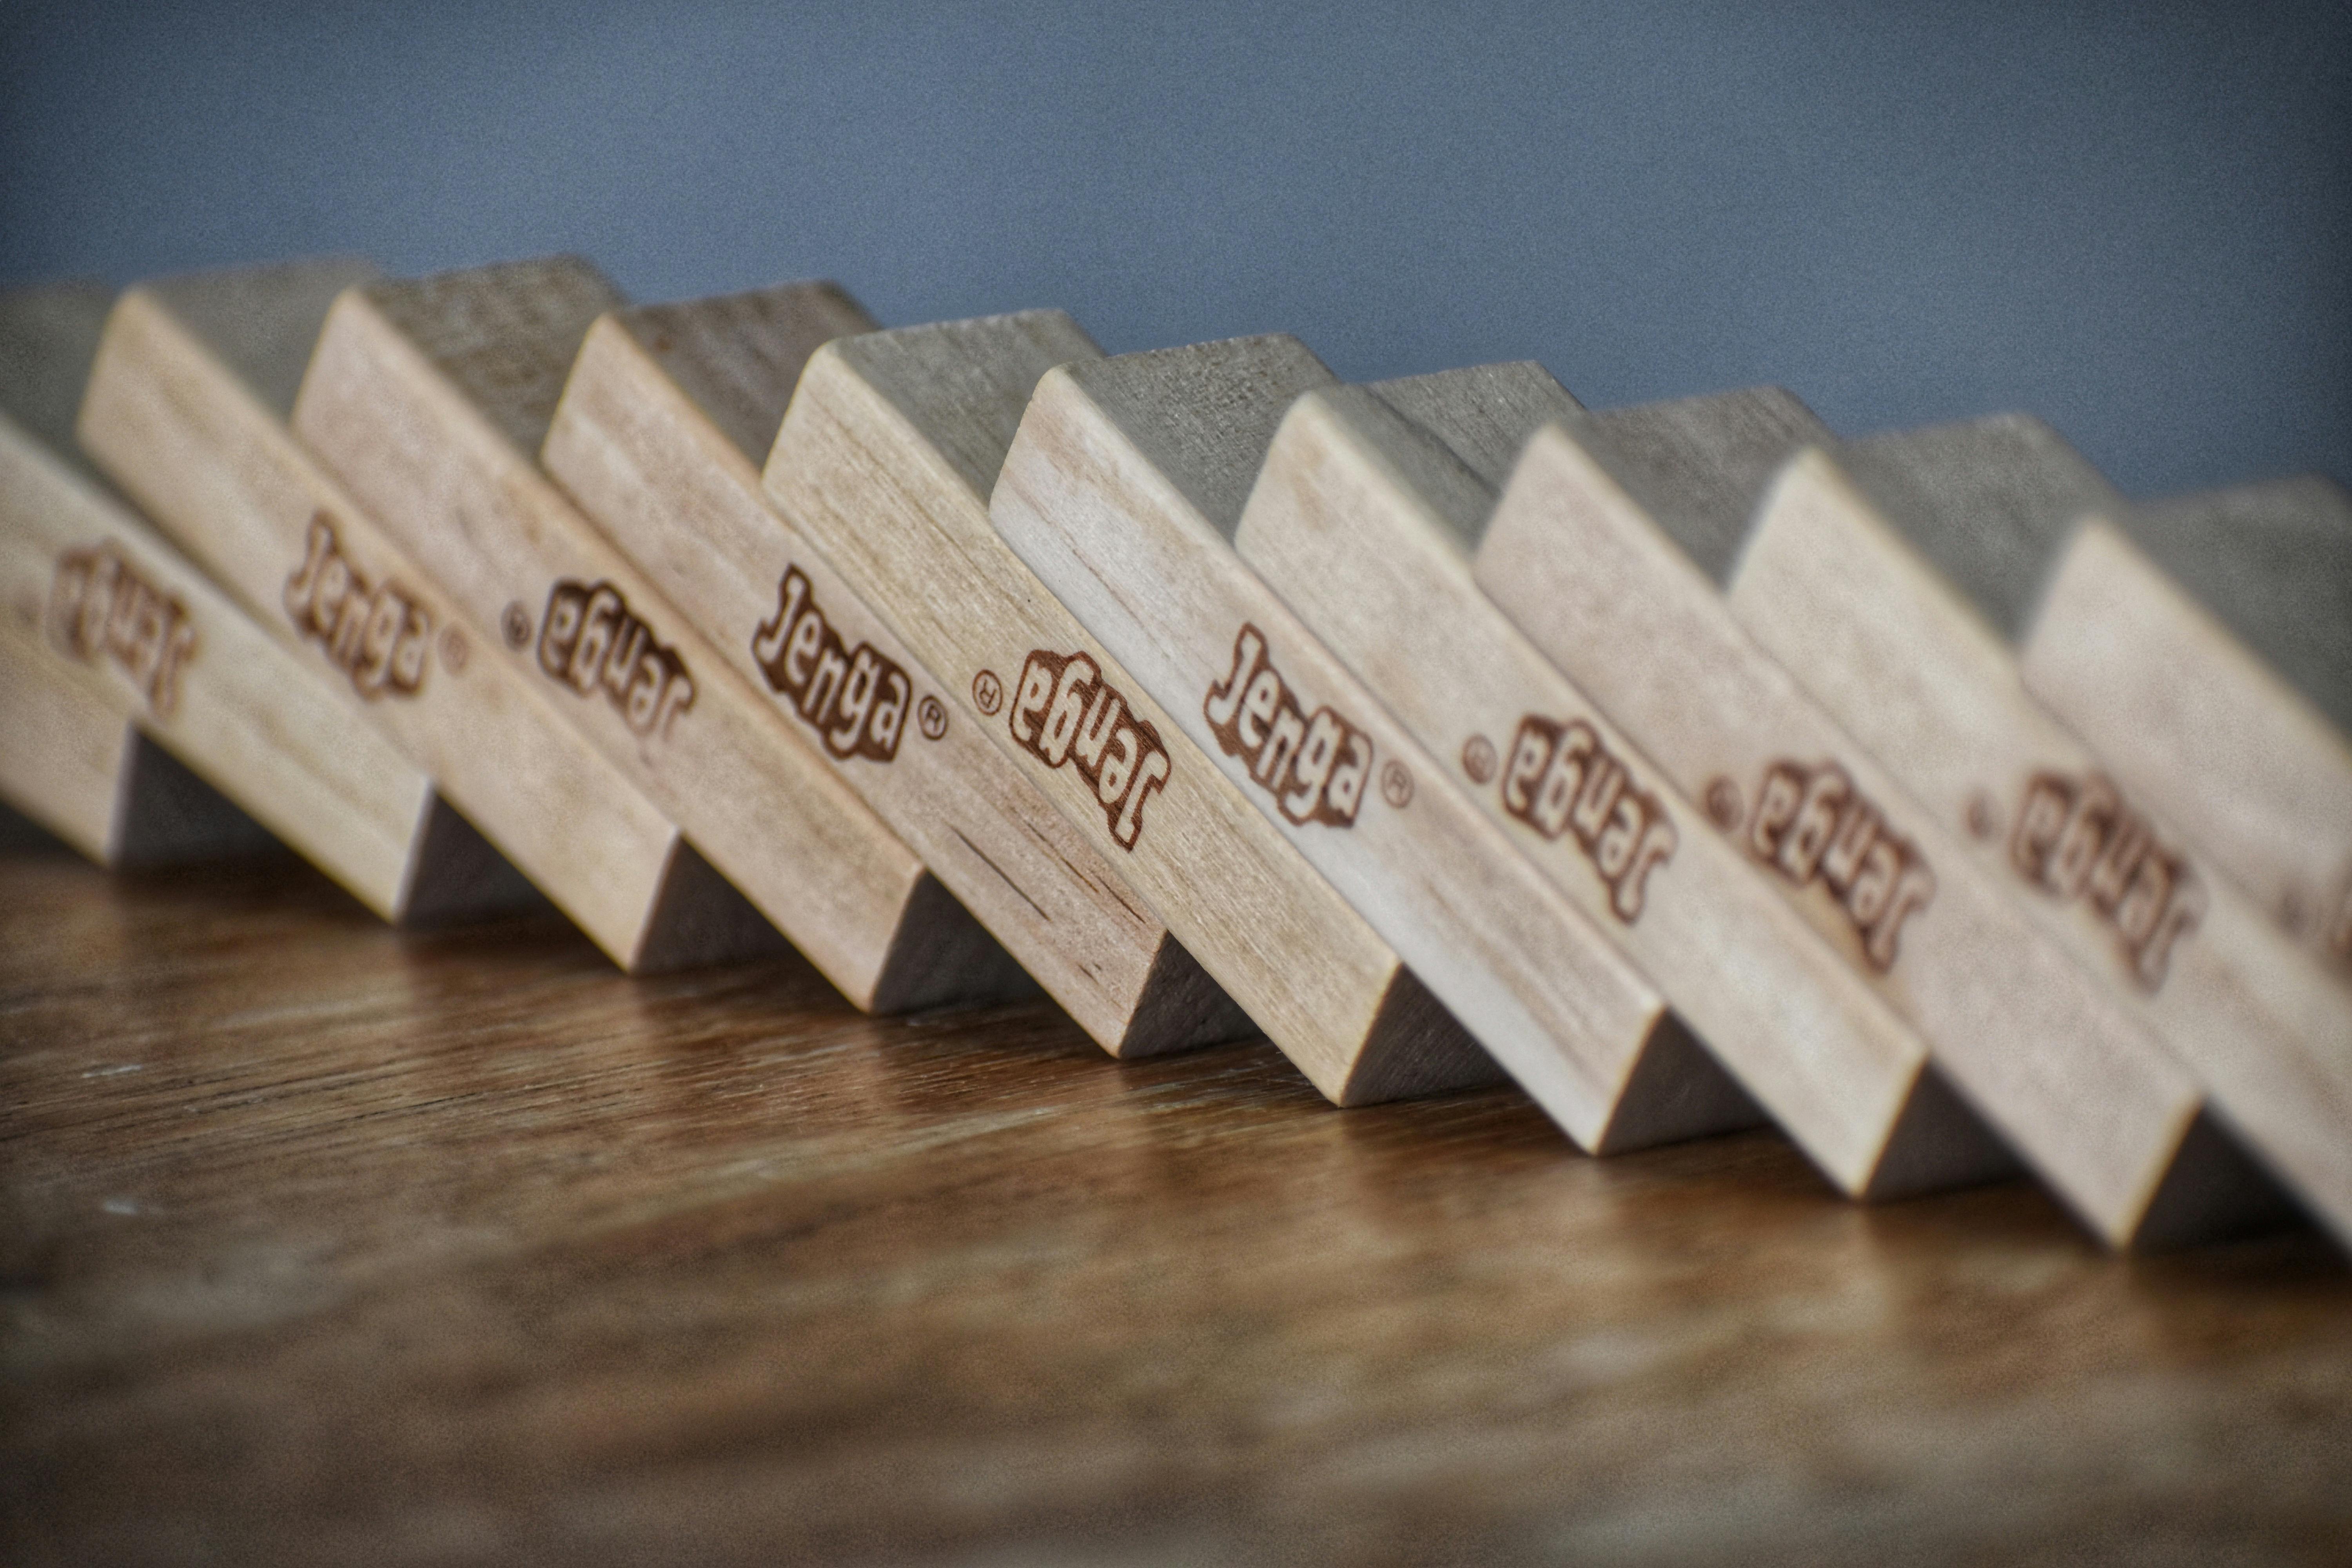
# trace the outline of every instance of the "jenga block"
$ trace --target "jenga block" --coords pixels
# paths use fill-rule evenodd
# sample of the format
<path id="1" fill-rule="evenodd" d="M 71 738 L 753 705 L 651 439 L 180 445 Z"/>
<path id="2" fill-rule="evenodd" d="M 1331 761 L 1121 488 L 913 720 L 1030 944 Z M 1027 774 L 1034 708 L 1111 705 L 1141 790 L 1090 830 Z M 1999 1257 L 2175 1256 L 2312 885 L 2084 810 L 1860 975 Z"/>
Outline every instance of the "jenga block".
<path id="1" fill-rule="evenodd" d="M 758 692 L 719 657 L 637 569 L 593 529 L 541 469 L 536 458 L 570 366 L 593 320 L 623 301 L 586 263 L 562 258 L 348 289 L 331 309 L 294 410 L 293 427 L 456 603 L 471 628 L 558 700 L 560 711 L 686 833 L 692 843 L 858 1007 L 884 1012 L 1029 991 L 1034 984 Z"/>
<path id="2" fill-rule="evenodd" d="M 1969 1182 L 2014 1168 L 2008 1152 L 1949 1089 L 1916 1033 L 1648 759 L 1475 588 L 1469 552 L 1512 461 L 1536 428 L 1578 412 L 1575 401 L 1536 364 L 1490 366 L 1302 395 L 1285 417 L 1235 535 L 1238 552 L 1412 735 L 1441 773 L 1650 975 L 1738 1079 L 1845 1191 L 1878 1197 Z M 1569 1048 L 1591 1053 L 1604 1042 L 1579 1040 Z"/>
<path id="3" fill-rule="evenodd" d="M 1330 374 L 1297 340 L 1277 335 L 1079 362 L 1050 371 L 1039 383 L 996 483 L 990 514 L 998 532 L 1192 742 L 1172 766 L 1207 765 L 1379 932 L 1438 998 L 1586 1148 L 1622 1148 L 1752 1122 L 1759 1113 L 1671 1016 L 1658 990 L 1444 779 L 1433 763 L 1234 553 L 1230 540 L 1284 411 L 1301 389 L 1330 384 Z M 1010 702 L 1012 733 L 1082 763 L 1119 719 L 1108 698 L 1067 707 L 1029 667 Z"/>
<path id="4" fill-rule="evenodd" d="M 1764 391 L 1689 400 L 1548 426 L 1530 441 L 1476 550 L 1475 581 L 1711 820 L 1917 1029 L 1958 1089 L 2095 1234 L 2116 1245 L 2155 1246 L 2273 1221 L 2282 1203 L 2274 1186 L 2217 1123 L 2197 1082 L 2107 985 L 2048 938 L 2020 903 L 1738 624 L 1719 589 L 1757 500 L 1787 457 L 1827 434 L 1787 395 Z"/>
<path id="5" fill-rule="evenodd" d="M 1097 1041 L 1114 1056 L 1138 1056 L 1246 1035 L 1252 1028 L 1107 860 L 972 722 L 951 714 L 951 695 L 762 492 L 759 473 L 808 354 L 828 338 L 873 328 L 864 312 L 833 284 L 799 284 L 691 303 L 627 309 L 602 318 L 590 331 L 554 415 L 541 458 L 551 475 L 722 658 L 813 742 L 811 750 L 925 861 L 960 901 Z"/>
<path id="6" fill-rule="evenodd" d="M 2204 1083 L 2221 1111 L 2252 1148 L 2345 1237 L 2352 1240 L 2352 994 L 2164 821 L 2115 783 L 2090 751 L 2028 695 L 2018 676 L 2001 599 L 1984 586 L 2018 542 L 2062 534 L 2084 511 L 2116 502 L 2097 471 L 2037 421 L 2006 416 L 1806 451 L 1769 489 L 1727 595 L 1738 618 L 1822 703 L 2052 935 L 2099 975 Z M 1959 563 L 1948 577 L 1930 560 Z"/>
<path id="7" fill-rule="evenodd" d="M 2174 823 L 2289 932 L 2341 973 L 2352 973 L 2352 497 L 2326 479 L 2304 478 L 2124 508 L 2108 500 L 2065 535 L 2037 581 L 2039 606 L 2020 632 L 2025 684 L 2081 735 L 2124 786 Z"/>
<path id="8" fill-rule="evenodd" d="M 127 716 L 190 770 L 386 920 L 407 922 L 458 918 L 513 903 L 519 889 L 497 855 L 436 796 L 427 777 L 337 700 L 331 689 L 286 653 L 65 448 L 35 436 L 71 431 L 74 394 L 86 376 L 107 307 L 103 292 L 30 290 L 0 297 L 0 339 L 7 342 L 0 389 L 0 602 L 8 605 L 19 656 L 79 686 L 88 701 L 48 704 L 52 723 L 78 706 L 86 723 L 98 704 Z M 100 858 L 138 860 L 186 854 L 189 838 L 234 832 L 215 808 L 127 743 L 112 751 L 118 791 L 128 778 L 130 811 L 115 813 L 121 837 Z M 68 769 L 95 788 L 89 751 Z M 103 815 L 82 807 L 78 843 Z M 142 810 L 163 814 L 150 826 L 138 821 Z"/>
<path id="9" fill-rule="evenodd" d="M 1099 354 L 1092 342 L 1062 312 L 1040 311 L 836 339 L 811 356 L 762 478 L 769 492 L 877 614 L 956 697 L 958 715 L 996 742 L 1114 865 L 1192 954 L 1330 1100 L 1352 1105 L 1494 1078 L 1494 1065 L 1371 931 L 1200 754 L 1182 731 L 1037 579 L 990 526 L 988 499 L 1033 388 L 1051 366 Z M 1109 731 L 1083 752 L 1045 743 L 1033 693 L 1039 681 L 1066 706 L 1093 701 Z"/>

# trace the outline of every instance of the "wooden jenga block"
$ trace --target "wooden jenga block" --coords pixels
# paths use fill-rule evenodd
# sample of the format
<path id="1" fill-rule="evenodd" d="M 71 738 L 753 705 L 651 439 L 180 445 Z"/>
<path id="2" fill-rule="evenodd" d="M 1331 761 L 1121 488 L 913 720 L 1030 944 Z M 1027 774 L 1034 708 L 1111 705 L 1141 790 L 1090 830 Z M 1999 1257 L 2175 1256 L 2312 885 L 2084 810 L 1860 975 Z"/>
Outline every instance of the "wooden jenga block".
<path id="1" fill-rule="evenodd" d="M 47 719 L 86 724 L 100 707 L 131 717 L 155 742 L 384 919 L 409 923 L 459 918 L 509 905 L 525 891 L 494 851 L 434 793 L 430 779 L 337 700 L 331 688 L 292 658 L 83 466 L 69 443 L 75 403 L 106 315 L 104 294 L 29 289 L 0 300 L 0 601 L 7 606 L 16 655 L 79 687 L 87 700 L 47 703 Z M 114 852 L 136 859 L 179 854 L 190 832 L 230 831 L 208 804 L 126 743 L 113 752 L 115 788 L 135 791 Z M 136 813 L 177 799 L 188 823 L 141 825 Z M 62 765 L 93 789 L 100 783 L 89 753 Z M 85 806 L 77 816 L 86 826 L 107 818 Z"/>
<path id="2" fill-rule="evenodd" d="M 1656 987 L 1444 780 L 1433 763 L 1234 553 L 1230 541 L 1284 411 L 1301 390 L 1331 384 L 1331 375 L 1297 340 L 1277 335 L 1076 362 L 1041 379 L 1006 458 L 990 508 L 994 528 L 1191 742 L 1171 765 L 1210 768 L 1372 926 L 1458 1020 L 1587 1148 L 1619 1149 L 1753 1122 L 1759 1112 L 1672 1016 Z M 1045 754 L 1084 762 L 1119 720 L 1108 697 L 1078 708 L 1030 665 L 1009 703 L 1013 735 L 1031 734 Z"/>
<path id="3" fill-rule="evenodd" d="M 348 289 L 331 309 L 294 408 L 293 427 L 460 608 L 471 627 L 559 700 L 562 712 L 684 830 L 694 845 L 858 1007 L 888 1011 L 1031 992 L 1034 984 L 757 691 L 717 654 L 630 561 L 593 528 L 539 467 L 537 456 L 576 351 L 595 317 L 624 303 L 602 276 L 578 259 L 558 258 Z"/>
<path id="4" fill-rule="evenodd" d="M 2025 691 L 2012 654 L 2013 600 L 2002 591 L 2028 542 L 2063 535 L 2084 511 L 2116 502 L 2097 471 L 2036 420 L 2005 416 L 1805 451 L 1770 487 L 1744 546 L 1727 596 L 1736 616 L 1822 703 L 2050 933 L 2108 984 L 2203 1082 L 2235 1131 L 2344 1237 L 2352 1240 L 2352 994 L 2131 792 Z"/>
<path id="5" fill-rule="evenodd" d="M 2085 740 L 2123 785 L 2173 822 L 2287 931 L 2341 973 L 2352 973 L 2352 497 L 2326 479 L 2308 478 L 2215 491 L 2144 506 L 2101 505 L 2060 541 L 2036 580 L 2038 606 L 2020 631 L 2025 684 Z"/>
<path id="6" fill-rule="evenodd" d="M 1495 1078 L 1495 1066 L 1375 934 L 1207 762 L 1176 724 L 1042 584 L 990 526 L 988 499 L 1033 388 L 1050 367 L 1100 352 L 1064 313 L 1041 311 L 840 338 L 811 355 L 762 478 L 768 491 L 860 596 L 956 697 L 959 714 L 998 744 L 1111 862 L 1203 967 L 1330 1100 L 1354 1105 Z M 1047 744 L 1032 696 L 1040 680 L 1065 707 L 1095 702 L 1104 731 L 1083 749 Z"/>
<path id="7" fill-rule="evenodd" d="M 1412 735 L 1453 789 L 1472 799 L 1559 890 L 1612 933 L 1740 1081 L 1842 1188 L 1883 1197 L 1978 1180 L 2014 1168 L 2010 1153 L 1951 1090 L 1918 1036 L 1601 710 L 1543 658 L 1473 583 L 1470 552 L 1514 458 L 1538 427 L 1579 407 L 1539 365 L 1505 364 L 1302 395 L 1284 419 L 1234 536 L 1238 552 Z"/>
<path id="8" fill-rule="evenodd" d="M 1751 391 L 1549 424 L 1530 440 L 1476 549 L 1476 582 L 1637 745 L 1917 1029 L 1953 1083 L 2095 1234 L 2116 1245 L 2163 1245 L 2274 1220 L 2284 1200 L 2212 1116 L 2198 1083 L 2106 984 L 2052 941 L 2012 896 L 1738 624 L 1719 589 L 1759 497 L 1790 454 L 1828 436 L 1787 394 Z"/>
<path id="9" fill-rule="evenodd" d="M 85 447 L 289 649 L 432 773 L 440 788 L 620 967 L 640 973 L 782 951 L 782 939 L 688 847 L 667 816 L 566 721 L 532 679 L 467 627 L 454 603 L 325 470 L 288 426 L 296 392 L 331 301 L 343 288 L 374 275 L 363 263 L 325 261 L 212 273 L 149 283 L 127 292 L 110 321 L 81 415 Z"/>
<path id="10" fill-rule="evenodd" d="M 833 771 L 895 831 L 1081 1026 L 1114 1056 L 1138 1056 L 1248 1035 L 1253 1029 L 1107 860 L 970 720 L 951 714 L 951 695 L 762 492 L 759 472 L 809 353 L 826 340 L 875 325 L 836 286 L 811 282 L 683 304 L 632 308 L 603 317 L 589 332 L 553 416 L 541 460 L 583 510 L 744 679 L 761 687 Z"/>

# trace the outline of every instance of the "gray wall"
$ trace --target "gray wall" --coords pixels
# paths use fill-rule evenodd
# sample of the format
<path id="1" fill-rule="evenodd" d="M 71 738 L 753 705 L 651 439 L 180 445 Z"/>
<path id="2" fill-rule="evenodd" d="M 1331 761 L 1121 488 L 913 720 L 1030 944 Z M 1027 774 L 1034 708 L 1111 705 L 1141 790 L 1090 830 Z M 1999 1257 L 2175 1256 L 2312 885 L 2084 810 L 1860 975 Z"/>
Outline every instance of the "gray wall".
<path id="1" fill-rule="evenodd" d="M 1265 330 L 1294 330 L 1350 379 L 1533 356 L 1596 405 L 1778 380 L 1853 433 L 2021 405 L 2053 420 L 2129 490 L 2148 492 L 2316 468 L 2352 481 L 2352 6 L 1723 4 L 1495 5 L 1475 23 L 1446 5 L 596 6 L 0 5 L 0 279 L 78 272 L 110 277 L 348 248 L 406 272 L 574 247 L 649 300 L 829 273 L 894 323 L 1057 303 L 1115 351 Z"/>

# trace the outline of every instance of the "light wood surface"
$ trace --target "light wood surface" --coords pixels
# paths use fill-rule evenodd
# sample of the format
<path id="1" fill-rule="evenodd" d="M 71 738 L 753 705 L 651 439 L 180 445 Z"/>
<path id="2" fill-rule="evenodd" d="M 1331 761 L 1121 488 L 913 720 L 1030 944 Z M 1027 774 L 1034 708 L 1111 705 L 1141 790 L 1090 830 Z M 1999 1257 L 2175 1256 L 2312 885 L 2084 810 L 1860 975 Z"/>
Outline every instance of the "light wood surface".
<path id="1" fill-rule="evenodd" d="M 1116 867 L 1202 966 L 1330 1100 L 1351 1105 L 1494 1078 L 1496 1067 L 1373 932 L 1195 750 L 1182 730 L 1035 577 L 990 526 L 989 498 L 1034 387 L 1050 368 L 1099 353 L 1066 314 L 1040 311 L 836 339 L 811 356 L 764 474 L 767 489 L 858 593 L 957 697 L 959 715 L 988 734 Z M 1041 716 L 1023 695 L 1024 668 L 1075 704 L 1115 694 L 1129 721 L 1086 763 L 1071 746 L 1055 758 L 1029 748 L 1042 740 Z"/>
<path id="2" fill-rule="evenodd" d="M 89 372 L 105 303 L 85 292 L 31 291 L 0 296 L 0 336 L 16 340 L 10 364 L 48 368 L 0 386 L 0 588 L 18 653 L 121 712 L 284 843 L 318 865 L 381 918 L 402 921 L 458 919 L 514 903 L 518 887 L 497 854 L 435 795 L 429 778 L 336 700 L 331 689 L 278 646 L 79 460 L 14 422 L 15 409 L 51 433 L 71 429 L 71 391 Z M 136 747 L 113 749 L 116 801 Z M 132 837 L 176 839 L 181 830 L 158 827 Z M 189 792 L 166 786 L 150 799 L 189 798 Z M 65 764 L 95 789 L 88 763 Z"/>
<path id="3" fill-rule="evenodd" d="M 1537 364 L 1504 364 L 1301 395 L 1285 417 L 1235 535 L 1239 553 L 1413 735 L 1450 785 L 1473 800 L 1552 883 L 1611 931 L 1729 1069 L 1834 1182 L 1851 1193 L 1876 1195 L 1962 1183 L 2011 1168 L 2009 1153 L 1943 1082 L 1920 1038 L 1701 816 L 1664 775 L 1476 589 L 1470 553 L 1514 458 L 1537 427 L 1578 410 L 1574 400 Z M 1651 864 L 1634 853 L 1645 838 L 1665 847 Z M 1521 1080 L 1549 1109 L 1553 1101 L 1522 1073 Z"/>
<path id="4" fill-rule="evenodd" d="M 2026 685 L 2084 739 L 2126 786 L 2173 821 L 2293 935 L 2345 973 L 2352 973 L 2352 500 L 2326 479 L 2306 479 L 2228 489 L 2126 508 L 2108 506 L 2076 527 L 2061 550 L 2019 652 Z"/>
<path id="5" fill-rule="evenodd" d="M 1999 884 L 1740 627 L 1702 562 L 1723 573 L 1767 480 L 1793 450 L 1823 438 L 1818 423 L 1786 394 L 1761 391 L 1648 406 L 1546 427 L 1530 441 L 1478 547 L 1477 583 L 1741 847 L 1775 873 L 1769 883 L 1817 926 L 1920 1032 L 1956 1086 L 2095 1234 L 2116 1245 L 2158 1245 L 2262 1222 L 2275 1213 L 2276 1192 L 2216 1125 L 2197 1083 L 2101 981 L 2057 948 Z"/>
<path id="6" fill-rule="evenodd" d="M 0 1554 L 12 1563 L 1122 1563 L 1618 1562 L 1712 1564 L 2334 1563 L 2352 1552 L 2352 1271 L 2312 1232 L 2144 1260 L 2105 1258 L 2028 1184 L 1876 1206 L 1842 1203 L 1777 1136 L 1750 1132 L 1599 1161 L 1580 1157 L 1514 1089 L 1335 1114 L 1264 1045 L 1115 1063 L 1043 1003 L 896 1021 L 860 1017 L 804 964 L 628 980 L 551 914 L 460 940 L 387 931 L 301 868 L 111 879 L 63 856 L 0 863 Z"/>
<path id="7" fill-rule="evenodd" d="M 1245 507 L 1283 502 L 1258 477 L 1279 422 L 1301 388 L 1329 384 L 1329 372 L 1295 338 L 1264 337 L 1076 362 L 1046 374 L 1025 411 L 992 498 L 991 520 L 1000 535 L 1192 742 L 1175 765 L 1213 767 L 1394 950 L 1430 990 L 1583 1146 L 1598 1151 L 1633 1147 L 1754 1122 L 1758 1110 L 1693 1040 L 1654 984 L 1445 781 L 1434 763 L 1234 552 L 1230 540 Z M 1084 717 L 1074 731 L 1080 741 L 1105 720 Z"/>
<path id="8" fill-rule="evenodd" d="M 2233 1130 L 2344 1238 L 2352 1228 L 2352 996 L 2165 822 L 2106 776 L 2098 759 L 2027 694 L 1991 606 L 1927 563 L 1989 538 L 2064 531 L 2088 506 L 2115 499 L 2095 469 L 2038 421 L 2009 416 L 1811 450 L 1794 459 L 1766 495 L 1726 596 L 1740 623 L 1893 774 L 2040 924 L 2112 988 L 2201 1081 Z"/>
<path id="9" fill-rule="evenodd" d="M 760 472 L 808 355 L 825 340 L 874 326 L 857 305 L 832 284 L 806 283 L 687 303 L 621 310 L 592 327 L 552 418 L 541 461 L 581 507 L 729 663 L 819 745 L 814 749 L 1085 1030 L 1113 1055 L 1143 1055 L 1251 1034 L 1248 1018 L 1224 997 L 1104 858 L 951 702 L 951 695 L 762 493 Z"/>
<path id="10" fill-rule="evenodd" d="M 536 457 L 579 344 L 595 317 L 623 303 L 612 286 L 584 262 L 559 258 L 350 289 L 332 309 L 294 409 L 294 427 L 461 608 L 474 635 L 542 684 L 566 718 L 682 829 L 703 856 L 859 1006 L 887 1011 L 1029 990 L 1033 984 L 898 841 L 543 475 Z"/>

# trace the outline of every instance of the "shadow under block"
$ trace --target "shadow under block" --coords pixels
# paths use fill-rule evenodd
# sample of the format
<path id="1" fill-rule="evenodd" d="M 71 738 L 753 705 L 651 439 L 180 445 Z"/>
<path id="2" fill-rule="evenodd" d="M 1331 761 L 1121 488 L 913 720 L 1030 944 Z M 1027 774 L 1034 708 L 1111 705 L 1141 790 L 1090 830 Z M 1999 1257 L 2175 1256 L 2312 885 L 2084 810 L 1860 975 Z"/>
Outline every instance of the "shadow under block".
<path id="1" fill-rule="evenodd" d="M 536 458 L 576 350 L 594 318 L 623 301 L 586 264 L 562 258 L 348 289 L 331 310 L 294 411 L 294 427 L 460 606 L 473 628 L 558 700 L 562 710 L 846 997 L 864 1010 L 890 1011 L 1021 993 L 1033 984 L 902 844 L 670 606 L 628 560 L 591 527 L 539 467 Z"/>
<path id="2" fill-rule="evenodd" d="M 1049 368 L 1099 353 L 1066 314 L 1040 311 L 836 339 L 811 355 L 762 478 L 769 493 L 865 601 L 954 695 L 958 719 L 988 734 L 1111 862 L 1206 971 L 1330 1100 L 1358 1104 L 1496 1079 L 1496 1068 L 1364 922 L 1208 763 L 1182 731 L 1025 566 L 990 526 L 988 500 L 1033 389 Z M 1115 692 L 1129 720 L 1088 756 L 1033 751 L 1013 729 L 1024 668 L 1066 674 L 1065 700 Z"/>
<path id="3" fill-rule="evenodd" d="M 1235 534 L 1238 552 L 1414 737 L 1450 786 L 1473 798 L 1513 845 L 1622 945 L 1725 1065 L 1822 1169 L 1846 1192 L 1880 1197 L 1976 1181 L 2015 1168 L 2008 1152 L 1948 1088 L 1916 1033 L 1591 701 L 1536 651 L 1472 581 L 1470 550 L 1525 439 L 1549 419 L 1575 415 L 1578 405 L 1539 365 L 1505 364 L 1303 395 L 1286 416 Z"/>
<path id="4" fill-rule="evenodd" d="M 2343 1239 L 2352 1240 L 2352 994 L 2127 791 L 2119 793 L 2089 751 L 2027 694 L 1992 605 L 1928 563 L 1984 552 L 1990 541 L 2057 532 L 2115 497 L 2094 468 L 2039 422 L 2007 416 L 1808 451 L 1792 461 L 1766 494 L 1727 595 L 1735 616 L 1983 867 L 2139 1016 L 2204 1084 L 2224 1118 Z"/>
<path id="5" fill-rule="evenodd" d="M 1332 384 L 1330 374 L 1297 339 L 1275 335 L 1073 363 L 1047 373 L 1031 399 L 994 489 L 990 515 L 997 532 L 1192 743 L 1174 767 L 1207 763 L 1360 915 L 1462 1024 L 1588 1149 L 1619 1149 L 1754 1123 L 1757 1109 L 1689 1037 L 1655 987 L 1439 775 L 1433 763 L 1233 552 L 1231 536 L 1284 411 L 1302 390 Z M 1007 702 L 1011 725 L 1046 752 L 1083 763 L 1120 721 L 1116 700 L 1097 695 L 1083 710 L 1027 668 Z"/>
<path id="6" fill-rule="evenodd" d="M 0 297 L 0 331 L 10 373 L 0 386 L 0 594 L 18 652 L 85 696 L 48 704 L 51 721 L 96 702 L 123 714 L 184 766 L 386 921 L 410 922 L 458 918 L 513 903 L 510 871 L 436 796 L 428 778 L 353 714 L 88 471 L 69 447 L 53 447 L 14 420 L 20 408 L 34 428 L 71 430 L 71 397 L 86 374 L 103 319 L 105 297 L 78 290 L 27 290 Z M 128 741 L 111 747 L 119 849 L 173 858 L 217 833 L 226 845 L 252 842 L 186 784 L 159 772 Z M 73 815 L 87 825 L 106 815 L 85 805 Z"/>
<path id="7" fill-rule="evenodd" d="M 618 966 L 640 973 L 782 950 L 781 939 L 713 873 L 650 801 L 564 720 L 529 674 L 505 658 L 494 639 L 470 634 L 455 605 L 294 437 L 288 421 L 304 366 L 333 296 L 364 269 L 326 261 L 201 275 L 145 284 L 124 294 L 108 325 L 81 416 L 84 446 L 288 650 L 430 772 L 448 798 Z"/>
<path id="8" fill-rule="evenodd" d="M 1827 436 L 1794 398 L 1762 391 L 1655 405 L 1548 426 L 1530 440 L 1478 545 L 1476 582 L 1710 818 L 1918 1030 L 1954 1085 L 2095 1234 L 2115 1245 L 2163 1246 L 2272 1220 L 2280 1202 L 2273 1185 L 2216 1129 L 2198 1084 L 2103 983 L 2050 941 L 2014 901 L 1738 625 L 1717 588 L 1757 499 L 1788 455 Z"/>
<path id="9" fill-rule="evenodd" d="M 810 283 L 682 304 L 633 308 L 603 318 L 591 329 L 556 410 L 541 456 L 549 473 L 746 681 L 767 689 L 778 713 L 803 726 L 815 753 L 888 825 L 1076 1022 L 1112 1056 L 1138 1056 L 1240 1037 L 1253 1027 L 1122 880 L 1118 872 L 972 722 L 951 715 L 950 695 L 761 491 L 760 469 L 809 353 L 826 340 L 874 325 L 835 285 Z"/>
<path id="10" fill-rule="evenodd" d="M 2074 528 L 2040 579 L 2039 607 L 2018 634 L 2025 684 L 2084 739 L 2122 784 L 2179 826 L 2287 930 L 2341 970 L 2352 972 L 2352 499 L 2328 479 L 2307 478 L 2210 492 L 2129 508 L 2108 505 Z"/>

